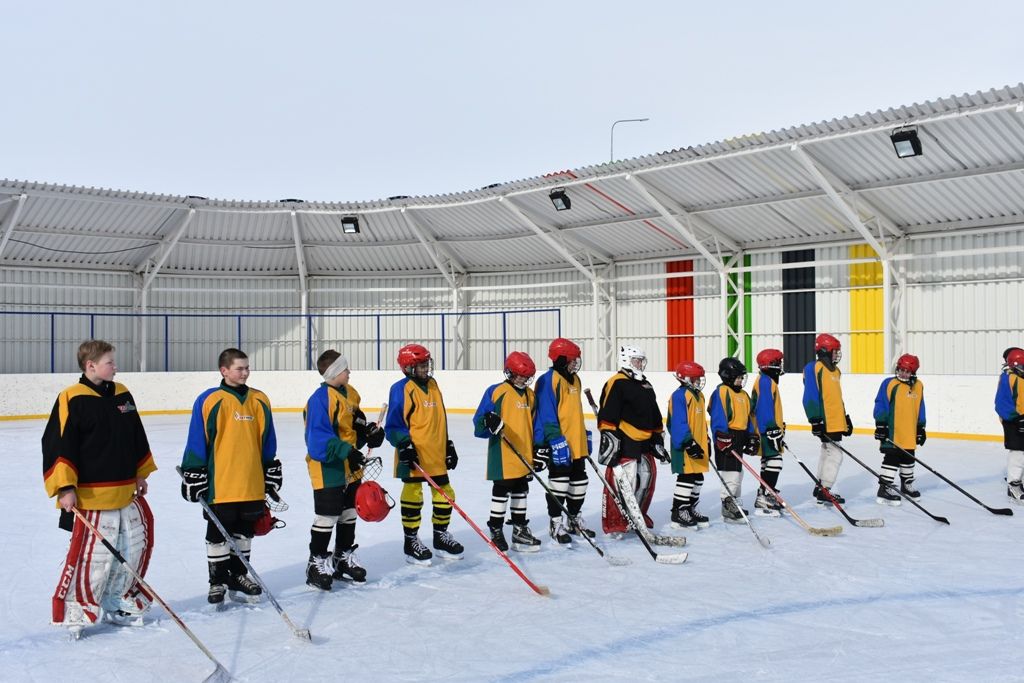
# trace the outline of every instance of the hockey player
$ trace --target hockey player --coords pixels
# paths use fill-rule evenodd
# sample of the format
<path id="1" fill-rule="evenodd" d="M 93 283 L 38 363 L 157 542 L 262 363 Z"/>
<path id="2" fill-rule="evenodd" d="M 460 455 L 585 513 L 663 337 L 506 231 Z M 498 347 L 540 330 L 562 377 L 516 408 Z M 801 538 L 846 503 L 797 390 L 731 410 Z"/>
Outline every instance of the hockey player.
<path id="1" fill-rule="evenodd" d="M 664 445 L 663 429 L 664 424 L 653 387 L 647 380 L 644 373 L 647 363 L 646 353 L 634 346 L 621 346 L 619 352 L 619 371 L 605 383 L 601 393 L 598 426 L 600 433 L 599 461 L 607 466 L 605 478 L 614 490 L 618 487 L 612 467 L 619 466 L 622 471 L 621 481 L 632 482 L 632 493 L 640 507 L 647 528 L 653 527 L 653 523 L 647 513 L 653 496 L 656 480 L 655 460 L 669 462 L 670 456 Z M 610 492 L 605 488 L 602 506 L 602 526 L 605 534 L 624 534 L 629 528 Z"/>
<path id="2" fill-rule="evenodd" d="M 902 493 L 910 498 L 916 499 L 921 495 L 914 485 L 914 448 L 926 442 L 926 415 L 923 383 L 917 379 L 916 373 L 920 366 L 919 358 L 910 354 L 904 354 L 896 361 L 895 376 L 883 380 L 876 395 L 874 409 L 875 429 L 874 438 L 878 440 L 883 457 L 876 503 L 900 506 L 901 499 L 894 489 L 895 474 L 899 471 Z"/>
<path id="3" fill-rule="evenodd" d="M 672 470 L 677 476 L 672 502 L 671 521 L 673 526 L 679 528 L 708 528 L 709 519 L 697 512 L 697 505 L 709 461 L 707 415 L 702 390 L 706 382 L 704 367 L 692 361 L 683 361 L 676 366 L 674 375 L 681 386 L 672 394 L 668 407 L 668 427 L 671 437 L 671 456 Z"/>
<path id="4" fill-rule="evenodd" d="M 312 484 L 315 516 L 310 533 L 310 554 L 306 571 L 306 584 L 324 590 L 330 590 L 334 579 L 360 584 L 366 582 L 366 571 L 355 558 L 356 494 L 360 487 L 366 458 L 361 447 L 376 448 L 383 444 L 384 430 L 374 422 L 368 423 L 360 407 L 361 396 L 349 383 L 350 369 L 346 358 L 333 348 L 321 354 L 317 361 L 317 368 L 324 381 L 308 400 L 304 412 L 307 466 Z M 333 555 L 328 552 L 328 544 L 336 528 L 336 535 Z"/>
<path id="5" fill-rule="evenodd" d="M 238 348 L 227 348 L 219 355 L 218 364 L 222 380 L 219 386 L 205 390 L 195 399 L 182 462 L 182 497 L 191 502 L 206 500 L 213 513 L 232 536 L 238 549 L 248 560 L 256 521 L 265 510 L 265 493 L 277 493 L 283 482 L 282 466 L 276 455 L 277 443 L 269 398 L 262 392 L 246 384 L 250 372 L 248 356 Z M 242 561 L 204 510 L 207 522 L 206 539 L 209 579 L 208 603 L 221 605 L 228 590 L 232 598 L 250 602 L 259 602 L 262 587 L 249 576 Z"/>
<path id="6" fill-rule="evenodd" d="M 397 362 L 405 377 L 392 385 L 385 428 L 387 440 L 396 448 L 395 476 L 404 482 L 400 499 L 406 561 L 412 564 L 430 565 L 433 554 L 418 538 L 423 503 L 423 478 L 412 465 L 418 464 L 453 501 L 455 494 L 449 480 L 449 471 L 457 468 L 458 456 L 454 445 L 448 436 L 447 417 L 440 389 L 433 377 L 433 362 L 430 352 L 420 344 L 407 344 L 398 351 Z M 452 509 L 450 503 L 437 491 L 432 488 L 433 547 L 442 557 L 461 560 L 464 549 L 448 530 Z"/>
<path id="7" fill-rule="evenodd" d="M 755 426 L 760 438 L 761 467 L 760 476 L 773 489 L 778 490 L 778 481 L 782 468 L 782 451 L 786 427 L 783 417 L 782 403 L 778 388 L 779 378 L 784 372 L 783 364 L 784 354 L 779 349 L 767 348 L 758 353 L 756 359 L 759 370 L 759 375 L 751 393 L 751 397 L 754 407 Z M 773 494 L 761 486 L 755 501 L 755 515 L 779 517 L 783 508 Z"/>
<path id="8" fill-rule="evenodd" d="M 1004 431 L 1004 446 L 1007 450 L 1007 494 L 1010 500 L 1019 505 L 1024 505 L 1024 488 L 1022 488 L 1022 476 L 1024 476 L 1024 350 L 1012 346 L 1004 354 L 1004 368 L 998 382 L 995 400 L 995 410 L 1002 423 Z"/>
<path id="9" fill-rule="evenodd" d="M 709 411 L 715 442 L 715 462 L 724 482 L 721 493 L 723 520 L 730 523 L 741 523 L 748 512 L 738 506 L 741 494 L 743 469 L 737 458 L 744 454 L 755 455 L 759 452 L 759 439 L 755 431 L 750 397 L 744 389 L 747 371 L 745 365 L 737 358 L 727 357 L 720 362 L 718 375 L 722 380 L 712 395 Z"/>
<path id="10" fill-rule="evenodd" d="M 581 366 L 581 350 L 575 343 L 565 338 L 556 338 L 550 343 L 548 353 L 553 366 L 541 376 L 536 383 L 537 415 L 535 422 L 535 442 L 539 445 L 538 458 L 550 458 L 549 485 L 558 498 L 546 494 L 549 517 L 549 534 L 560 546 L 571 546 L 571 534 L 578 535 L 585 533 L 592 538 L 595 534 L 586 525 L 580 513 L 585 499 L 588 481 L 584 460 L 590 453 L 590 432 L 586 430 L 583 415 L 581 382 L 577 374 Z M 569 514 L 563 525 L 562 508 L 559 503 L 563 503 Z"/>
<path id="11" fill-rule="evenodd" d="M 148 477 L 156 468 L 134 398 L 125 386 L 112 380 L 117 372 L 113 346 L 102 340 L 88 340 L 78 347 L 78 363 L 83 372 L 78 382 L 62 391 L 57 397 L 41 440 L 45 490 L 61 510 L 59 527 L 71 532 L 71 542 L 52 603 L 52 624 L 67 626 L 74 637 L 102 617 L 119 625 L 140 625 L 151 600 L 135 579 L 71 512 L 76 507 L 117 549 L 131 567 L 143 576 L 146 572 L 153 543 L 153 517 L 145 498 Z"/>
<path id="12" fill-rule="evenodd" d="M 511 496 L 512 549 L 522 552 L 534 552 L 540 549 L 541 541 L 532 534 L 527 517 L 528 480 L 533 471 L 544 470 L 544 462 L 534 460 L 534 420 L 536 413 L 536 397 L 530 386 L 536 373 L 535 364 L 528 354 L 514 350 L 505 360 L 504 367 L 505 381 L 488 387 L 484 392 L 473 419 L 476 437 L 488 439 L 486 478 L 492 482 L 491 508 L 488 526 L 493 543 L 503 552 L 509 549 L 503 530 L 508 503 Z M 528 464 L 523 464 L 516 452 L 524 458 Z M 512 446 L 505 444 L 503 436 Z"/>
<path id="13" fill-rule="evenodd" d="M 816 358 L 805 366 L 803 376 L 804 389 L 803 402 L 805 413 L 810 423 L 812 434 L 818 437 L 822 443 L 816 477 L 838 503 L 845 503 L 845 498 L 831 490 L 837 479 L 843 456 L 837 444 L 843 437 L 853 435 L 853 425 L 844 405 L 841 386 L 841 372 L 837 366 L 842 356 L 840 341 L 831 335 L 822 333 L 816 337 L 814 345 Z M 820 505 L 831 502 L 819 486 L 814 487 L 813 496 Z"/>

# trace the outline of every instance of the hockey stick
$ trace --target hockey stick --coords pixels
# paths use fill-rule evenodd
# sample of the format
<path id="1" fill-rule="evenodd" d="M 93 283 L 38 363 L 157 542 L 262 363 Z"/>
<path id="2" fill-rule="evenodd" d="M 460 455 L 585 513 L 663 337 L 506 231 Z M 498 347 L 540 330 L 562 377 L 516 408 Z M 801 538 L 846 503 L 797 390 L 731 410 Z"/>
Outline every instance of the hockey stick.
<path id="1" fill-rule="evenodd" d="M 273 606 L 280 615 L 296 637 L 311 642 L 311 634 L 309 630 L 304 628 L 298 628 L 287 615 L 265 583 L 239 548 L 233 535 L 227 532 L 223 524 L 212 510 L 209 504 L 203 497 L 199 497 L 198 501 L 204 509 L 209 519 L 213 522 L 244 566 L 260 586 Z M 179 475 L 183 477 L 183 472 L 180 466 L 176 466 Z"/>
<path id="2" fill-rule="evenodd" d="M 760 482 L 764 489 L 770 492 L 786 509 L 795 521 L 809 533 L 812 535 L 825 537 L 838 535 L 842 533 L 843 529 L 841 525 L 826 528 L 818 527 L 812 527 L 796 513 L 794 509 L 783 499 L 776 489 L 770 486 L 757 472 L 755 468 L 747 462 L 734 450 L 730 449 L 729 453 L 738 460 L 751 474 L 756 479 Z"/>
<path id="3" fill-rule="evenodd" d="M 681 547 L 686 544 L 686 538 L 682 536 L 653 534 L 645 525 L 643 514 L 628 482 L 625 482 L 621 466 L 611 467 L 617 490 L 612 488 L 589 454 L 585 458 L 594 470 L 597 476 L 614 501 L 621 515 L 643 540 L 644 544 L 656 559 L 666 563 L 679 563 L 686 560 L 681 560 L 670 562 L 657 559 L 658 555 L 649 548 L 650 544 L 666 546 Z M 596 416 L 599 411 L 597 406 L 589 389 L 583 390 Z"/>
<path id="4" fill-rule="evenodd" d="M 160 597 L 135 569 L 126 560 L 123 556 L 81 512 L 76 506 L 70 509 L 83 525 L 90 530 L 107 549 L 138 582 L 142 589 L 159 604 L 202 652 L 209 659 L 216 665 L 214 672 L 204 679 L 204 683 L 226 683 L 231 680 L 231 675 L 228 671 L 215 657 L 210 651 L 186 625 L 176 612 Z"/>
<path id="5" fill-rule="evenodd" d="M 509 566 L 527 585 L 539 595 L 546 597 L 550 595 L 550 590 L 547 586 L 539 585 L 530 580 L 516 564 L 502 551 L 492 541 L 472 520 L 417 462 L 413 462 L 412 466 L 429 484 L 435 490 L 447 501 L 480 536 Z"/>
<path id="6" fill-rule="evenodd" d="M 745 523 L 761 546 L 766 549 L 770 547 L 771 543 L 770 539 L 766 537 L 762 537 L 756 530 L 741 506 L 739 500 L 734 496 L 709 454 L 709 468 L 715 472 L 728 496 L 732 499 Z"/>
<path id="7" fill-rule="evenodd" d="M 840 513 L 853 525 L 859 527 L 871 527 L 875 528 L 884 526 L 884 519 L 878 518 L 860 519 L 852 518 L 834 497 L 828 488 L 822 486 L 820 481 L 796 454 L 792 452 L 788 445 L 783 445 L 784 450 L 790 454 Z"/>
<path id="8" fill-rule="evenodd" d="M 564 504 L 555 495 L 549 484 L 545 482 L 509 440 L 502 431 L 500 437 L 513 453 L 529 471 L 545 490 L 551 498 L 558 504 L 562 511 L 567 517 L 571 516 Z M 628 559 L 609 556 L 593 541 L 589 534 L 584 532 L 580 534 L 600 556 L 607 560 L 612 566 L 624 566 L 631 563 Z"/>
<path id="9" fill-rule="evenodd" d="M 841 451 L 860 465 L 870 473 L 875 476 L 878 481 L 882 481 L 880 474 L 875 471 L 869 466 L 854 455 L 830 437 L 826 432 L 825 437 L 829 443 L 833 444 Z M 934 515 L 912 498 L 906 495 L 896 487 L 892 487 L 893 490 L 906 500 L 919 509 L 932 519 L 938 522 L 950 525 L 949 521 L 946 517 Z"/>
<path id="10" fill-rule="evenodd" d="M 928 470 L 934 474 L 940 479 L 991 513 L 996 515 L 1013 516 L 1013 511 L 1008 508 L 993 508 L 986 505 L 955 483 L 921 460 L 915 455 L 910 453 L 887 438 L 885 441 L 891 444 L 898 450 L 905 455 L 911 458 Z"/>

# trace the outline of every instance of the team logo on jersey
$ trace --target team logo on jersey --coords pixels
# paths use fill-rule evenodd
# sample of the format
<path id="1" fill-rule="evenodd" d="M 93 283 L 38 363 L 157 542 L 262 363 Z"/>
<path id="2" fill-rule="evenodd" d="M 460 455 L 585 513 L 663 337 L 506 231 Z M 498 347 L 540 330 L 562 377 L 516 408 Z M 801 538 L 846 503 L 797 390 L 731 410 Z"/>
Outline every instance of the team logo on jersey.
<path id="1" fill-rule="evenodd" d="M 121 405 L 117 406 L 117 409 L 123 414 L 137 411 L 136 406 L 129 401 Z"/>
<path id="2" fill-rule="evenodd" d="M 429 401 L 423 401 L 422 406 L 425 408 L 433 408 L 437 407 L 438 403 L 435 401 L 431 401 L 427 400 Z"/>
<path id="3" fill-rule="evenodd" d="M 529 410 L 531 405 L 527 402 L 517 401 L 515 405 L 516 409 Z"/>
<path id="4" fill-rule="evenodd" d="M 241 414 L 235 410 L 234 415 L 234 419 L 237 421 L 254 421 L 255 417 L 251 415 L 247 415 Z"/>

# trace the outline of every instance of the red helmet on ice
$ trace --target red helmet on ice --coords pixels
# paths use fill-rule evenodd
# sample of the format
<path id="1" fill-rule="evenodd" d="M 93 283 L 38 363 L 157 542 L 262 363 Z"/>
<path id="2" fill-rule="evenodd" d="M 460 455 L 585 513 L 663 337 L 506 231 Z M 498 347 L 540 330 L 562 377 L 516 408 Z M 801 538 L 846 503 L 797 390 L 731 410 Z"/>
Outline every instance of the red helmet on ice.
<path id="1" fill-rule="evenodd" d="M 1006 366 L 1009 370 L 1014 372 L 1019 375 L 1024 375 L 1024 349 L 1016 348 L 1009 351 L 1006 358 Z"/>
<path id="2" fill-rule="evenodd" d="M 514 351 L 509 354 L 505 361 L 504 368 L 506 379 L 521 388 L 527 386 L 532 380 L 536 372 L 536 368 L 535 364 L 528 354 L 518 351 Z"/>
<path id="3" fill-rule="evenodd" d="M 406 375 L 411 375 L 415 367 L 425 363 L 429 365 L 426 377 L 432 374 L 433 367 L 431 354 L 424 346 L 417 344 L 409 344 L 404 346 L 399 350 L 397 358 L 398 365 Z"/>
<path id="4" fill-rule="evenodd" d="M 756 357 L 756 362 L 759 369 L 764 370 L 778 370 L 781 374 L 783 371 L 783 361 L 784 355 L 782 351 L 772 348 L 768 348 L 759 352 Z"/>
<path id="5" fill-rule="evenodd" d="M 706 381 L 704 368 L 698 363 L 691 361 L 683 361 L 676 365 L 674 373 L 675 378 L 681 383 L 698 391 L 702 390 Z"/>
<path id="6" fill-rule="evenodd" d="M 575 343 L 568 339 L 559 337 L 552 341 L 549 347 L 548 354 L 550 361 L 556 361 L 560 356 L 564 356 L 566 360 L 570 362 L 581 357 L 581 350 Z"/>
<path id="7" fill-rule="evenodd" d="M 386 518 L 395 503 L 389 494 L 376 481 L 363 481 L 358 487 L 355 498 L 355 506 L 358 516 L 365 521 L 372 522 L 379 522 Z"/>

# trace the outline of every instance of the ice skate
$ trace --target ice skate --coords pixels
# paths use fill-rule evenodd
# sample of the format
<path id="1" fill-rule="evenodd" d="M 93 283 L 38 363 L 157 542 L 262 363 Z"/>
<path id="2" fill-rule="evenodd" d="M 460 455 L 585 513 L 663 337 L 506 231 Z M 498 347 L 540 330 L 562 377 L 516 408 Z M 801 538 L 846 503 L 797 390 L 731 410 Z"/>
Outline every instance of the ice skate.
<path id="1" fill-rule="evenodd" d="M 690 514 L 695 521 L 697 529 L 704 529 L 710 527 L 710 521 L 708 517 L 703 515 L 697 511 L 696 504 L 692 504 L 689 508 Z"/>
<path id="2" fill-rule="evenodd" d="M 1024 486 L 1021 481 L 1012 481 L 1008 483 L 1007 495 L 1010 501 L 1018 505 L 1024 505 Z"/>
<path id="3" fill-rule="evenodd" d="M 739 508 L 734 497 L 729 497 L 722 500 L 722 512 L 723 520 L 728 523 L 739 524 L 743 523 L 744 516 L 749 514 L 747 510 Z"/>
<path id="4" fill-rule="evenodd" d="M 142 614 L 130 612 L 119 609 L 112 612 L 105 612 L 104 617 L 106 621 L 117 626 L 132 627 L 140 627 L 144 625 Z"/>
<path id="5" fill-rule="evenodd" d="M 690 509 L 685 506 L 678 506 L 671 512 L 671 528 L 697 528 L 697 523 Z"/>
<path id="6" fill-rule="evenodd" d="M 846 502 L 844 497 L 831 490 L 830 488 L 826 487 L 814 486 L 813 495 L 818 505 L 830 505 L 832 501 L 828 497 L 825 492 L 827 491 L 835 501 L 841 505 Z"/>
<path id="7" fill-rule="evenodd" d="M 562 523 L 562 517 L 550 517 L 549 529 L 549 533 L 551 537 L 555 542 L 557 546 L 568 548 L 572 546 L 572 540 Z"/>
<path id="8" fill-rule="evenodd" d="M 491 540 L 497 548 L 503 552 L 507 552 L 509 550 L 509 546 L 503 532 L 503 528 L 504 524 L 503 520 L 499 521 L 492 520 L 488 522 L 488 528 Z"/>
<path id="9" fill-rule="evenodd" d="M 580 536 L 586 534 L 589 538 L 593 538 L 597 535 L 594 531 L 588 528 L 585 521 L 580 514 L 570 515 L 567 520 L 567 525 L 566 529 L 569 534 Z"/>
<path id="10" fill-rule="evenodd" d="M 240 573 L 236 574 L 231 574 L 226 584 L 228 595 L 233 601 L 251 604 L 255 604 L 261 601 L 262 590 L 261 586 L 256 582 L 246 573 Z"/>
<path id="11" fill-rule="evenodd" d="M 755 514 L 760 516 L 777 518 L 781 516 L 782 507 L 773 495 L 761 489 L 759 489 L 754 506 Z"/>
<path id="12" fill-rule="evenodd" d="M 458 542 L 454 538 L 446 529 L 435 529 L 433 536 L 433 546 L 438 555 L 447 559 L 463 559 L 464 547 Z"/>
<path id="13" fill-rule="evenodd" d="M 417 534 L 405 534 L 404 549 L 406 562 L 412 564 L 426 566 L 430 565 L 433 554 L 420 540 Z"/>
<path id="14" fill-rule="evenodd" d="M 908 497 L 915 500 L 921 497 L 921 493 L 914 485 L 914 479 L 903 479 L 901 482 L 901 492 Z"/>
<path id="15" fill-rule="evenodd" d="M 327 555 L 311 555 L 309 557 L 306 570 L 306 584 L 314 588 L 325 591 L 330 591 L 333 582 L 332 569 L 330 559 Z"/>
<path id="16" fill-rule="evenodd" d="M 900 506 L 902 502 L 900 497 L 892 485 L 885 483 L 880 483 L 876 496 L 876 503 L 884 505 L 896 506 Z"/>
<path id="17" fill-rule="evenodd" d="M 355 555 L 355 551 L 358 547 L 358 543 L 347 550 L 335 550 L 333 557 L 333 563 L 334 567 L 333 574 L 334 579 L 356 584 L 362 584 L 366 582 L 367 571 L 359 563 Z"/>
<path id="18" fill-rule="evenodd" d="M 527 523 L 519 525 L 513 524 L 512 543 L 512 547 L 515 551 L 522 552 L 536 552 L 540 550 L 541 545 L 541 541 L 533 535 Z"/>

